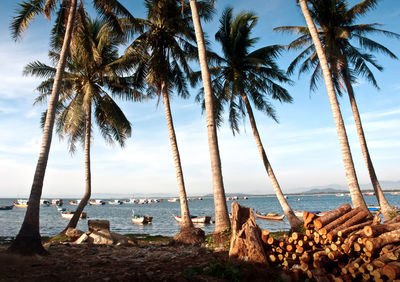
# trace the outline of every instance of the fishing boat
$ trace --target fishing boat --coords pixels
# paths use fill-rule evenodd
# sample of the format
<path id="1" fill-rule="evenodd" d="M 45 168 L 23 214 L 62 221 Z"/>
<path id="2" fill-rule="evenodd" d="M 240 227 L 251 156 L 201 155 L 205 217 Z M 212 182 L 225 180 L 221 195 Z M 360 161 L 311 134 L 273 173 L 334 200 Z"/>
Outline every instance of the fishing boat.
<path id="1" fill-rule="evenodd" d="M 9 206 L 0 206 L 0 210 L 11 210 L 13 207 L 13 205 Z"/>
<path id="2" fill-rule="evenodd" d="M 62 206 L 63 204 L 63 200 L 61 199 L 52 199 L 51 205 Z"/>
<path id="3" fill-rule="evenodd" d="M 72 219 L 72 218 L 74 214 L 74 212 L 70 211 L 61 211 L 61 217 L 65 219 Z M 85 219 L 87 218 L 87 214 L 86 212 L 82 212 L 80 216 L 80 219 Z"/>
<path id="4" fill-rule="evenodd" d="M 167 200 L 169 201 L 167 202 L 179 202 L 180 201 L 179 198 L 172 198 Z"/>
<path id="5" fill-rule="evenodd" d="M 294 211 L 294 213 L 296 216 L 297 217 L 302 218 L 303 216 L 304 211 L 296 211 L 298 210 Z M 320 211 L 306 211 L 309 213 L 313 213 L 318 215 L 318 214 L 322 212 Z"/>
<path id="6" fill-rule="evenodd" d="M 133 223 L 140 224 L 151 224 L 152 222 L 152 218 L 154 217 L 142 215 L 135 215 L 134 210 L 132 210 L 132 219 L 131 219 Z"/>
<path id="7" fill-rule="evenodd" d="M 28 206 L 28 200 L 23 200 L 19 199 L 15 202 L 13 202 L 13 204 L 15 207 L 22 208 L 27 208 Z"/>
<path id="8" fill-rule="evenodd" d="M 51 205 L 50 201 L 46 200 L 40 200 L 40 205 L 43 206 L 47 206 L 47 207 Z"/>
<path id="9" fill-rule="evenodd" d="M 284 216 L 285 215 L 281 215 L 274 213 L 268 213 L 264 215 L 257 213 L 256 212 L 256 217 L 261 219 L 270 220 L 276 220 L 278 221 L 283 220 Z"/>
<path id="10" fill-rule="evenodd" d="M 365 192 L 364 195 L 367 196 L 373 196 L 376 194 L 373 192 Z"/>
<path id="11" fill-rule="evenodd" d="M 192 224 L 193 223 L 210 223 L 211 219 L 211 216 L 207 216 L 201 217 L 191 215 Z M 180 216 L 174 215 L 173 215 L 176 221 L 181 222 L 182 222 L 182 220 Z"/>
<path id="12" fill-rule="evenodd" d="M 89 205 L 104 205 L 105 203 L 104 201 L 100 200 L 89 200 Z"/>
<path id="13" fill-rule="evenodd" d="M 75 206 L 75 205 L 79 205 L 79 204 L 81 200 L 69 200 L 69 202 L 68 200 L 69 204 Z"/>
<path id="14" fill-rule="evenodd" d="M 124 203 L 120 200 L 114 200 L 113 201 L 109 201 L 107 202 L 111 205 L 121 205 Z"/>

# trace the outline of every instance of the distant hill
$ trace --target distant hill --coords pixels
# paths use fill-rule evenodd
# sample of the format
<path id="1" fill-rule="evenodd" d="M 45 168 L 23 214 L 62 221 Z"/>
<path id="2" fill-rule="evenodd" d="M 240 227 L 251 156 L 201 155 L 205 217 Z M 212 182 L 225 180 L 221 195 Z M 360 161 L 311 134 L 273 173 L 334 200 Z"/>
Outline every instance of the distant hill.
<path id="1" fill-rule="evenodd" d="M 347 187 L 342 185 L 336 184 L 329 184 L 331 185 L 321 186 L 304 187 L 293 189 L 293 190 L 301 193 L 308 194 L 332 193 L 339 193 L 348 192 L 348 191 Z M 400 190 L 400 181 L 380 181 L 381 186 L 384 191 L 387 190 Z M 372 184 L 360 184 L 360 188 L 362 191 L 373 190 L 373 188 Z"/>

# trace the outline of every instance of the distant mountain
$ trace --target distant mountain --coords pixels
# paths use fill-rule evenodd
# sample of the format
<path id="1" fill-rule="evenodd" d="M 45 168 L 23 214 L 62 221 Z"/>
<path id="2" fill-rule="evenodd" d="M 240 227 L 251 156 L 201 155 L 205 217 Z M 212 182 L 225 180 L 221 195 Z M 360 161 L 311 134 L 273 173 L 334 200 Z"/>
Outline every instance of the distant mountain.
<path id="1" fill-rule="evenodd" d="M 348 191 L 347 187 L 342 185 L 336 184 L 332 184 L 324 186 L 319 186 L 303 187 L 294 189 L 292 190 L 297 191 L 301 193 L 309 194 L 330 193 L 337 193 L 348 192 Z M 400 181 L 380 181 L 380 184 L 383 190 L 400 190 Z M 373 190 L 372 184 L 368 183 L 370 184 L 360 184 L 360 188 L 362 191 L 369 190 Z"/>

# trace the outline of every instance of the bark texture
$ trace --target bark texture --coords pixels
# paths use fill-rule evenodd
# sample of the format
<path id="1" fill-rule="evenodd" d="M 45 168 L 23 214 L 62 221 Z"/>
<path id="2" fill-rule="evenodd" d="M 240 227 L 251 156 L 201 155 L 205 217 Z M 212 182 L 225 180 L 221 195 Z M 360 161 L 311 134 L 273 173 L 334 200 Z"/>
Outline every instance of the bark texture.
<path id="1" fill-rule="evenodd" d="M 306 0 L 298 0 L 313 41 L 320 64 L 324 79 L 334 120 L 341 149 L 347 182 L 354 207 L 362 207 L 367 208 L 360 189 L 359 186 L 348 140 L 346 131 L 334 88 L 330 71 L 325 53 L 318 35 L 317 30 L 310 14 Z"/>
<path id="2" fill-rule="evenodd" d="M 198 49 L 199 59 L 203 84 L 204 90 L 206 121 L 209 149 L 211 162 L 212 178 L 214 199 L 215 219 L 215 233 L 221 233 L 230 227 L 230 223 L 227 206 L 223 181 L 220 156 L 219 151 L 217 133 L 213 108 L 213 95 L 211 85 L 211 80 L 206 57 L 206 50 L 204 41 L 204 37 L 197 7 L 196 0 L 190 0 L 190 4 L 195 32 Z"/>
<path id="3" fill-rule="evenodd" d="M 69 46 L 71 41 L 71 36 L 73 28 L 77 4 L 77 0 L 71 0 L 70 10 L 69 10 L 65 34 L 58 64 L 50 98 L 44 127 L 40 152 L 35 172 L 29 200 L 29 204 L 20 230 L 15 240 L 9 249 L 9 251 L 28 255 L 35 254 L 43 254 L 47 253 L 44 249 L 41 243 L 41 238 L 39 228 L 40 199 L 42 192 L 44 178 L 50 150 L 55 118 L 55 112 L 58 101 L 59 93 L 67 55 Z"/>

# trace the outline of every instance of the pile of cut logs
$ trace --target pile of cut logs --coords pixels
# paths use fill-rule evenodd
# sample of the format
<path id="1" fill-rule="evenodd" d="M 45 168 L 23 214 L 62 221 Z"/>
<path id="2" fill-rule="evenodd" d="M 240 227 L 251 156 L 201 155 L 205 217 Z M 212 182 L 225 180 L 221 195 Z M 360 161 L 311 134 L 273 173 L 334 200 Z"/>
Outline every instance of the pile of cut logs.
<path id="1" fill-rule="evenodd" d="M 352 281 L 356 280 L 375 281 L 392 281 L 400 278 L 400 215 L 382 224 L 378 213 L 373 218 L 369 211 L 359 208 L 352 209 L 349 204 L 345 204 L 319 217 L 314 213 L 303 212 L 303 218 L 305 230 L 305 235 L 295 232 L 280 239 L 274 239 L 267 230 L 263 230 L 261 239 L 264 243 L 264 248 L 269 262 L 299 275 L 306 275 L 319 281 Z"/>

